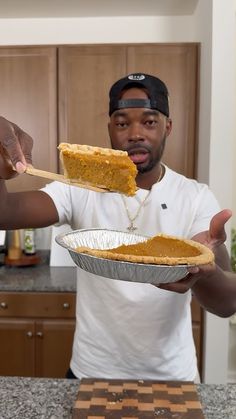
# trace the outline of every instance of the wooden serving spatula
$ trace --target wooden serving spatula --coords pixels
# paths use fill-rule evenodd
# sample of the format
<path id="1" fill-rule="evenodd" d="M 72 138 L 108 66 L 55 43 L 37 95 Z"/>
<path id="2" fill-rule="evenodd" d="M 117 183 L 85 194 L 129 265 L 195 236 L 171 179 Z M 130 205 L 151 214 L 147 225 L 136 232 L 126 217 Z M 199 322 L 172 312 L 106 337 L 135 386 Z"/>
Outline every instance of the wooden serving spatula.
<path id="1" fill-rule="evenodd" d="M 65 178 L 64 175 L 46 171 L 34 168 L 33 166 L 28 166 L 26 169 L 25 173 L 31 175 L 46 178 L 50 180 L 58 181 L 64 183 L 68 185 L 75 186 L 82 188 L 88 189 L 97 192 L 102 192 L 102 193 L 106 192 L 110 192 L 109 190 L 97 187 L 87 184 L 79 183 L 75 181 Z"/>

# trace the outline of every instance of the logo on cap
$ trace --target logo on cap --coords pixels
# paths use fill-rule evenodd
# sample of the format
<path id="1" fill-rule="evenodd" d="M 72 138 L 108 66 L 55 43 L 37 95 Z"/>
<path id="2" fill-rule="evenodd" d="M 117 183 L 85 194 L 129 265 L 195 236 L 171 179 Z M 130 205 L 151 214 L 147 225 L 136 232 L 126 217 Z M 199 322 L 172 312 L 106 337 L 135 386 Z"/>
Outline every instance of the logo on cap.
<path id="1" fill-rule="evenodd" d="M 145 77 L 144 75 L 132 74 L 133 75 L 129 75 L 128 78 L 129 79 L 134 81 L 138 81 L 146 79 L 145 78 Z"/>

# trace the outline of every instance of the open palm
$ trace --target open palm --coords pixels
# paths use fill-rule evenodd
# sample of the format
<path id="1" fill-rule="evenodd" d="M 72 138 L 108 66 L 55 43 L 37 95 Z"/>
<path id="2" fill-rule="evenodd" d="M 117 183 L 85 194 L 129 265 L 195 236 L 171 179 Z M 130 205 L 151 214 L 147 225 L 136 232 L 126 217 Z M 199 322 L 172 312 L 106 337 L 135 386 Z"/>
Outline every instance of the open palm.
<path id="1" fill-rule="evenodd" d="M 226 223 L 232 215 L 231 211 L 226 208 L 215 215 L 211 220 L 209 230 L 201 232 L 194 236 L 192 239 L 206 246 L 212 250 L 215 254 L 217 261 L 219 261 L 221 266 L 228 266 L 228 256 L 224 246 L 220 245 L 223 245 L 226 239 L 225 225 Z M 180 293 L 184 293 L 191 289 L 195 284 L 203 275 L 215 270 L 214 264 L 209 264 L 207 265 L 203 265 L 200 267 L 192 267 L 188 269 L 189 273 L 187 277 L 181 280 L 174 283 L 164 284 L 160 284 L 159 288 L 166 290 L 175 292 Z"/>
<path id="2" fill-rule="evenodd" d="M 201 232 L 196 235 L 192 237 L 192 240 L 196 241 L 208 247 L 213 251 L 219 246 L 225 242 L 226 238 L 225 225 L 232 215 L 232 211 L 228 209 L 224 209 L 215 215 L 212 219 L 210 223 L 210 226 L 208 231 Z"/>

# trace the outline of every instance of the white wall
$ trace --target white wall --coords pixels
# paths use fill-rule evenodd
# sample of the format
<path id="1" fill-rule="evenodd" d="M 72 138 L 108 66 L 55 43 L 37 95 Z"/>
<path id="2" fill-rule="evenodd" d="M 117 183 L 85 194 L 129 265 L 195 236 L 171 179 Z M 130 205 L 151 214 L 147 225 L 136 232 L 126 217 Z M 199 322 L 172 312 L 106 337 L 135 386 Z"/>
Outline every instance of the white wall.
<path id="1" fill-rule="evenodd" d="M 208 182 L 211 188 L 215 193 L 222 207 L 233 208 L 233 162 L 232 157 L 234 148 L 235 126 L 235 63 L 235 10 L 233 1 L 222 4 L 221 0 L 213 0 L 215 1 L 199 2 L 196 17 L 198 22 L 197 27 L 198 33 L 202 43 L 201 68 L 200 125 L 198 175 L 199 180 Z M 228 356 L 233 357 L 233 351 L 229 354 L 227 346 L 229 339 L 229 319 L 220 319 L 206 312 L 205 321 L 205 348 L 204 379 L 208 382 L 226 382 L 228 362 L 231 364 L 231 357 L 228 361 Z M 230 239 L 230 223 L 227 224 L 227 232 Z M 228 249 L 230 249 L 230 240 L 227 241 Z M 210 3 L 212 3 L 212 13 L 210 13 Z"/>
<path id="2" fill-rule="evenodd" d="M 224 2 L 220 0 L 199 0 L 195 14 L 191 16 L 133 17 L 114 17 L 59 19 L 0 19 L 0 45 L 13 45 L 110 43 L 187 42 L 201 42 L 200 89 L 199 153 L 198 166 L 198 176 L 199 180 L 209 183 L 222 206 L 232 208 L 233 172 L 232 164 L 235 111 L 235 65 L 234 61 L 235 51 L 235 40 L 234 36 L 235 20 L 234 0 L 228 0 Z M 227 381 L 229 321 L 220 319 L 207 313 L 205 320 L 206 329 L 205 344 L 205 363 L 204 378 L 206 382 L 222 383 Z"/>
<path id="3" fill-rule="evenodd" d="M 211 110 L 212 118 L 211 122 L 210 171 L 210 186 L 219 198 L 221 205 L 233 209 L 234 172 L 233 160 L 235 145 L 235 112 L 236 108 L 235 91 L 236 74 L 235 69 L 235 12 L 232 2 L 232 7 L 227 9 L 223 8 L 220 0 L 214 1 L 213 15 L 213 43 L 212 66 L 214 70 L 212 73 L 212 106 Z M 207 315 L 208 335 L 208 340 L 211 344 L 208 358 L 212 357 L 213 350 L 219 342 L 218 332 L 210 332 L 215 324 L 220 332 L 220 337 L 221 343 L 227 341 L 228 333 L 230 331 L 230 338 L 235 333 L 232 326 L 232 330 L 227 330 L 226 325 L 227 320 L 218 321 L 217 326 L 213 316 Z M 226 352 L 220 361 L 227 366 Z M 230 228 L 231 224 L 229 222 L 227 231 L 230 238 Z M 236 354 L 230 353 L 230 361 Z M 228 239 L 228 248 L 230 251 L 230 242 Z M 215 365 L 210 368 L 215 371 Z M 222 186 L 227 184 L 227 188 Z M 213 372 L 213 377 L 217 373 Z M 208 359 L 208 366 L 210 364 Z"/>
<path id="4" fill-rule="evenodd" d="M 232 382 L 236 382 L 236 324 L 231 324 L 230 326 L 229 347 L 229 355 L 228 374 L 229 380 Z M 232 227 L 236 229 L 236 189 L 235 184 L 236 186 L 236 169 L 235 171 L 236 163 L 236 141 L 234 141 L 234 146 L 232 154 L 233 166 L 233 186 L 234 184 L 233 191 L 233 203 L 232 207 L 234 212 L 233 214 L 232 221 Z M 236 9 L 236 0 L 235 1 L 235 11 Z M 236 88 L 235 90 L 235 98 L 236 96 Z"/>
<path id="5" fill-rule="evenodd" d="M 236 229 L 236 187 L 234 187 L 233 190 L 233 207 L 232 207 L 234 211 L 232 219 L 232 227 Z M 234 141 L 233 156 L 233 166 L 235 169 L 236 165 L 236 141 Z M 236 171 L 234 168 L 233 173 L 233 185 L 236 185 Z M 235 10 L 235 14 L 236 12 L 236 0 L 234 0 Z M 236 86 L 234 91 L 235 93 L 235 98 L 236 96 Z M 236 26 L 236 15 L 235 17 L 235 28 Z M 235 31 L 236 33 L 236 28 Z"/>
<path id="6" fill-rule="evenodd" d="M 192 41 L 194 36 L 193 30 L 194 28 L 192 16 L 176 17 L 169 17 L 164 16 L 160 17 L 109 17 L 91 18 L 29 19 L 0 19 L 0 45 L 20 45 L 55 44 L 70 44 L 123 43 L 168 42 Z"/>

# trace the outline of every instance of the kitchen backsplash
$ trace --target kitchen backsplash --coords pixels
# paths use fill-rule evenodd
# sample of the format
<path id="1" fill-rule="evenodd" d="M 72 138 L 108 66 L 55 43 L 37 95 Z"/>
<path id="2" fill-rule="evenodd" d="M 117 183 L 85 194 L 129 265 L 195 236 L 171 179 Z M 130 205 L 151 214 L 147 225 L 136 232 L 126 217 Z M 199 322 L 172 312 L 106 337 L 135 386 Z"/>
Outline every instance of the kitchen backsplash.
<path id="1" fill-rule="evenodd" d="M 38 229 L 35 230 L 35 239 L 36 249 L 41 250 L 47 250 L 51 248 L 51 240 L 52 232 L 52 228 L 51 226 L 49 227 Z"/>
<path id="2" fill-rule="evenodd" d="M 49 250 L 51 247 L 52 226 L 46 228 L 36 229 L 33 231 L 35 232 L 34 237 L 35 242 L 36 250 Z M 24 229 L 20 230 L 20 236 L 21 248 L 24 249 Z M 11 242 L 12 233 L 11 229 L 10 231 L 7 231 L 7 238 L 6 238 L 8 246 Z"/>
<path id="3" fill-rule="evenodd" d="M 65 224 L 61 226 L 51 226 L 46 228 L 34 229 L 34 240 L 35 248 L 36 252 L 42 250 L 50 250 L 50 266 L 75 266 L 75 265 L 68 251 L 56 243 L 55 238 L 58 234 L 65 233 L 71 231 L 70 225 Z M 12 242 L 13 238 L 13 231 L 7 231 L 7 249 Z M 23 251 L 24 249 L 24 232 L 23 228 L 20 232 L 20 246 Z"/>

